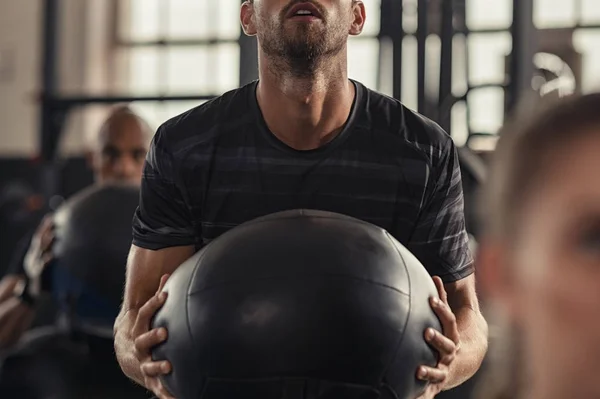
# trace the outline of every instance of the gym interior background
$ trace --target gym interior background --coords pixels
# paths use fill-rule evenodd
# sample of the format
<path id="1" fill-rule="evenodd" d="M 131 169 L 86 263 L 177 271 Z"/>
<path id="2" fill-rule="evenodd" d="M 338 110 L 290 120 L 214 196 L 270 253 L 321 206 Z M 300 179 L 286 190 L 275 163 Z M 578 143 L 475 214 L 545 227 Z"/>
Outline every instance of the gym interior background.
<path id="1" fill-rule="evenodd" d="M 40 221 L 38 217 L 92 181 L 91 173 L 85 168 L 84 149 L 111 104 L 128 102 L 156 128 L 164 120 L 257 77 L 256 42 L 240 33 L 238 0 L 0 0 L 0 276 L 18 240 Z M 585 93 L 600 89 L 600 0 L 364 0 L 368 16 L 364 34 L 349 41 L 349 76 L 401 101 L 436 121 L 450 133 L 462 150 L 467 213 L 472 234 L 477 234 L 476 222 L 472 217 L 472 195 L 485 175 L 485 155 L 493 151 L 497 134 L 505 119 L 525 92 L 560 96 L 575 92 Z"/>

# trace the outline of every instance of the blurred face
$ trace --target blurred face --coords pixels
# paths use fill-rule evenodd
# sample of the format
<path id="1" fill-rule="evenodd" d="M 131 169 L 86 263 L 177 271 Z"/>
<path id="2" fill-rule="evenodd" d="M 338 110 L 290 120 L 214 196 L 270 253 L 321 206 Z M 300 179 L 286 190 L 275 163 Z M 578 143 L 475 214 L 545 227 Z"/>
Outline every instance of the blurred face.
<path id="1" fill-rule="evenodd" d="M 552 164 L 545 172 L 538 189 L 525 205 L 515 246 L 508 250 L 504 247 L 506 265 L 499 266 L 511 271 L 505 280 L 500 299 L 507 306 L 513 319 L 524 331 L 526 356 L 531 372 L 537 376 L 536 383 L 550 387 L 562 384 L 584 390 L 585 397 L 600 397 L 600 381 L 596 376 L 600 363 L 600 182 L 600 130 L 568 146 L 560 148 L 547 164 Z"/>
<path id="2" fill-rule="evenodd" d="M 139 119 L 132 115 L 127 114 L 114 117 L 104 127 L 100 135 L 99 147 L 93 155 L 93 167 L 98 183 L 117 182 L 140 184 L 144 162 L 149 143 L 149 130 Z"/>
<path id="3" fill-rule="evenodd" d="M 344 0 L 255 0 L 253 4 L 246 3 L 242 9 L 242 21 L 247 34 L 257 34 L 261 49 L 269 56 L 278 57 L 288 60 L 317 60 L 327 56 L 334 56 L 345 50 L 348 34 L 355 35 L 361 33 L 365 18 L 364 5 L 360 1 Z"/>

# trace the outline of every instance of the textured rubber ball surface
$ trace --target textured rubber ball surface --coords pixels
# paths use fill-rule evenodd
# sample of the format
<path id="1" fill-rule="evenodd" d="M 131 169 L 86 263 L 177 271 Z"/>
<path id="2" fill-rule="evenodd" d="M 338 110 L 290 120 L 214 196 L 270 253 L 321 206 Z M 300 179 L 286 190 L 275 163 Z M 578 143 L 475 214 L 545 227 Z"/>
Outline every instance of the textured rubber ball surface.
<path id="1" fill-rule="evenodd" d="M 415 378 L 419 364 L 436 366 L 437 354 L 424 342 L 423 335 L 427 327 L 442 328 L 429 305 L 429 297 L 437 295 L 435 285 L 426 270 L 412 254 L 381 228 L 343 215 L 309 210 L 294 210 L 270 215 L 238 226 L 213 241 L 179 267 L 166 284 L 168 299 L 153 321 L 154 327 L 165 326 L 169 332 L 168 340 L 153 350 L 153 359 L 169 359 L 174 371 L 163 379 L 167 389 L 179 399 L 362 399 L 377 398 L 414 399 L 426 386 Z"/>

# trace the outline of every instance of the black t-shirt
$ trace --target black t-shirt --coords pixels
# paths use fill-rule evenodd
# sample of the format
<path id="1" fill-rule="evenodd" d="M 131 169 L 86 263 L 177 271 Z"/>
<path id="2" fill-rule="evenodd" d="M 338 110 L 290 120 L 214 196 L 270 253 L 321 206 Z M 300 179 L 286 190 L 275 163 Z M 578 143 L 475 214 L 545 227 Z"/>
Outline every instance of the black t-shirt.
<path id="1" fill-rule="evenodd" d="M 410 110 L 394 99 L 368 89 L 354 80 L 356 95 L 351 113 L 341 133 L 327 144 L 315 150 L 303 151 L 294 150 L 276 138 L 267 128 L 256 99 L 257 81 L 229 92 L 164 123 L 156 133 L 147 157 L 142 180 L 140 204 L 133 221 L 133 245 L 152 250 L 175 246 L 194 245 L 199 248 L 235 226 L 260 216 L 291 209 L 311 209 L 335 212 L 361 219 L 384 228 L 418 257 L 431 275 L 438 275 L 446 282 L 453 282 L 472 274 L 473 267 L 464 220 L 464 204 L 457 152 L 452 139 L 437 124 Z"/>

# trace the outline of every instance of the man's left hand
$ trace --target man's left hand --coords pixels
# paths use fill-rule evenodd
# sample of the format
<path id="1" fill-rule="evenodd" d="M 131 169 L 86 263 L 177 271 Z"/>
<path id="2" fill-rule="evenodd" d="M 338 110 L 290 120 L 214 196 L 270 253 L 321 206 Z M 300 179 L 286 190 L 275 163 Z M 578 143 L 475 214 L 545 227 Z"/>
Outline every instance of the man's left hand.
<path id="1" fill-rule="evenodd" d="M 420 366 L 416 373 L 418 378 L 429 383 L 424 394 L 417 399 L 429 399 L 433 398 L 444 389 L 445 382 L 449 374 L 450 368 L 458 353 L 460 346 L 460 336 L 458 330 L 456 318 L 448 303 L 447 295 L 442 280 L 438 277 L 434 277 L 433 279 L 439 294 L 439 298 L 430 298 L 430 305 L 438 317 L 442 325 L 443 333 L 430 328 L 425 331 L 425 340 L 435 349 L 439 352 L 439 359 L 436 368 L 432 368 L 427 366 Z"/>

